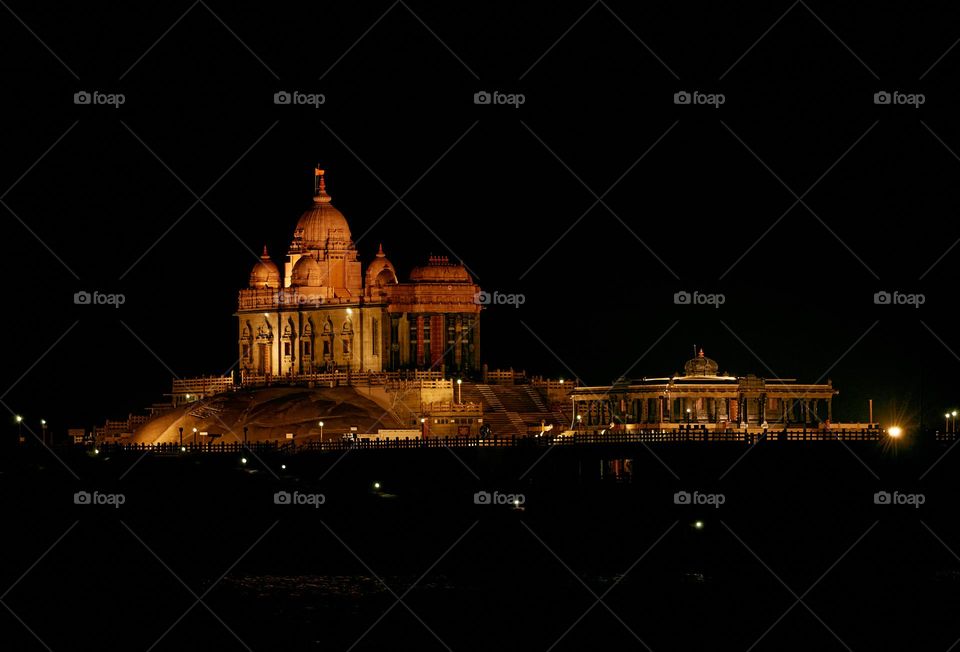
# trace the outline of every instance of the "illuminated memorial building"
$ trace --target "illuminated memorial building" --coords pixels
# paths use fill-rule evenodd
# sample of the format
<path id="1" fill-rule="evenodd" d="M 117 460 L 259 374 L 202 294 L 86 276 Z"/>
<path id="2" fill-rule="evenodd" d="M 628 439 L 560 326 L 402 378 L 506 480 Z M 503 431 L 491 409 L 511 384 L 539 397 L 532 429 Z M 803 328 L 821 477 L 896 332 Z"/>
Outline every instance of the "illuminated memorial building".
<path id="1" fill-rule="evenodd" d="M 790 379 L 768 379 L 750 375 L 739 377 L 718 373 L 718 363 L 705 356 L 702 348 L 695 357 L 686 362 L 683 374 L 670 377 L 623 381 L 604 387 L 578 387 L 572 393 L 573 408 L 580 417 L 580 427 L 591 430 L 611 426 L 632 430 L 685 427 L 709 430 L 725 430 L 731 428 L 768 426 L 772 429 L 829 427 L 832 420 L 832 399 L 838 392 L 829 380 L 826 384 L 802 384 Z"/>
<path id="2" fill-rule="evenodd" d="M 462 264 L 451 263 L 446 257 L 431 256 L 426 265 L 415 267 L 403 283 L 381 247 L 364 269 L 344 215 L 332 205 L 322 170 L 316 170 L 313 203 L 299 218 L 281 271 L 265 250 L 251 272 L 248 288 L 240 290 L 237 313 L 241 377 L 296 375 L 330 371 L 390 371 L 408 369 L 430 369 L 461 374 L 478 370 L 480 357 L 479 305 L 476 299 L 480 289 Z"/>

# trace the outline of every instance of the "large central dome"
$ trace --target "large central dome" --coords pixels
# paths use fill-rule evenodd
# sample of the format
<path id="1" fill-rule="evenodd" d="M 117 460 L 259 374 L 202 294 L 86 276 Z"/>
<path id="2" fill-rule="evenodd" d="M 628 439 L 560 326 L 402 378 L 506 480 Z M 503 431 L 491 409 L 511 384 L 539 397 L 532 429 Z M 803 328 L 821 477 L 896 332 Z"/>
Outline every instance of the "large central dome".
<path id="1" fill-rule="evenodd" d="M 351 233 L 346 219 L 343 214 L 332 205 L 330 195 L 326 193 L 323 177 L 321 172 L 319 186 L 313 200 L 313 206 L 303 213 L 299 219 L 294 234 L 294 244 L 300 244 L 303 248 L 310 249 L 345 248 L 351 243 Z"/>

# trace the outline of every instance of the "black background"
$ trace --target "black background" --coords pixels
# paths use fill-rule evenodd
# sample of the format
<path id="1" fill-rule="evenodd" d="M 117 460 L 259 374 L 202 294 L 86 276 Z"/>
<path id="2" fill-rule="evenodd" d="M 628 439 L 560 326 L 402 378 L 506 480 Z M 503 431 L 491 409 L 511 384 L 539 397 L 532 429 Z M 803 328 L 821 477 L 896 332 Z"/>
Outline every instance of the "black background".
<path id="1" fill-rule="evenodd" d="M 334 204 L 347 216 L 364 263 L 381 242 L 402 276 L 432 253 L 464 261 L 485 290 L 525 295 L 523 307 L 494 306 L 483 314 L 483 357 L 493 367 L 511 367 L 602 385 L 623 374 L 658 376 L 679 371 L 696 343 L 730 373 L 832 380 L 840 390 L 836 419 L 866 420 L 866 398 L 875 398 L 879 420 L 935 425 L 952 402 L 958 362 L 954 314 L 958 192 L 960 137 L 955 120 L 960 28 L 945 4 L 916 8 L 779 3 L 758 7 L 707 4 L 405 3 L 209 3 L 40 6 L 16 1 L 0 11 L 4 121 L 0 179 L 5 318 L 2 400 L 7 410 L 60 431 L 137 411 L 169 391 L 170 375 L 220 374 L 236 361 L 235 300 L 263 243 L 281 259 L 299 214 L 310 204 L 312 165 L 323 165 Z M 676 306 L 672 297 L 679 290 L 724 293 L 722 308 Z M 274 105 L 272 94 L 281 90 L 325 94 L 322 108 Z M 925 94 L 923 107 L 876 106 L 872 95 L 881 90 Z M 124 293 L 122 308 L 73 305 L 78 290 Z M 674 105 L 677 90 L 724 93 L 721 108 Z M 874 305 L 879 290 L 924 293 L 922 308 Z M 72 98 L 80 90 L 125 94 L 124 106 L 77 106 Z M 479 90 L 524 93 L 522 107 L 474 105 Z M 589 207 L 629 169 L 600 205 Z M 814 183 L 804 203 L 783 214 Z"/>

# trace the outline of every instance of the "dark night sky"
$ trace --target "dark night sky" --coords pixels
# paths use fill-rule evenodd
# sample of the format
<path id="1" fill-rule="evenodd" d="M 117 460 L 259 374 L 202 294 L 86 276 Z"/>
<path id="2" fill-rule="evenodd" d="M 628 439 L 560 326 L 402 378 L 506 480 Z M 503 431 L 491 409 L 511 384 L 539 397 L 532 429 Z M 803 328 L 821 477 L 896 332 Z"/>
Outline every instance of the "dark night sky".
<path id="1" fill-rule="evenodd" d="M 960 48 L 943 56 L 959 36 L 953 16 L 931 5 L 906 16 L 897 8 L 797 4 L 761 39 L 790 4 L 751 9 L 726 6 L 596 4 L 554 47 L 550 47 L 591 5 L 488 3 L 474 7 L 415 2 L 396 5 L 358 42 L 391 4 L 312 3 L 295 7 L 216 2 L 196 5 L 161 39 L 190 3 L 49 8 L 18 1 L 9 5 L 56 56 L 5 10 L 0 25 L 5 114 L 0 193 L 13 214 L 1 205 L 6 333 L 0 392 L 8 409 L 62 428 L 123 416 L 161 398 L 172 376 L 222 372 L 237 358 L 233 308 L 257 252 L 266 242 L 276 259 L 285 251 L 297 218 L 310 202 L 311 167 L 318 162 L 328 170 L 328 189 L 353 230 L 363 261 L 370 261 L 380 241 L 402 275 L 432 252 L 464 260 L 486 290 L 526 295 L 523 307 L 491 307 L 483 321 L 484 356 L 488 363 L 607 384 L 647 352 L 629 375 L 664 375 L 679 370 L 696 342 L 727 371 L 814 381 L 826 374 L 841 391 L 837 416 L 864 420 L 866 398 L 875 398 L 881 418 L 896 408 L 908 420 L 932 420 L 955 402 L 960 347 L 955 316 L 960 162 L 956 88 Z M 80 290 L 124 293 L 123 308 L 74 306 L 73 293 Z M 123 107 L 76 106 L 71 99 L 78 90 L 124 93 Z M 680 90 L 724 93 L 723 107 L 676 106 L 672 95 Z M 321 108 L 274 105 L 278 89 L 326 94 Z M 673 305 L 678 290 L 725 294 L 721 309 Z M 881 90 L 925 94 L 924 106 L 876 106 L 872 94 Z M 524 93 L 523 107 L 474 105 L 477 90 Z M 922 308 L 874 305 L 878 290 L 925 294 Z M 590 205 L 629 169 L 600 205 Z"/>

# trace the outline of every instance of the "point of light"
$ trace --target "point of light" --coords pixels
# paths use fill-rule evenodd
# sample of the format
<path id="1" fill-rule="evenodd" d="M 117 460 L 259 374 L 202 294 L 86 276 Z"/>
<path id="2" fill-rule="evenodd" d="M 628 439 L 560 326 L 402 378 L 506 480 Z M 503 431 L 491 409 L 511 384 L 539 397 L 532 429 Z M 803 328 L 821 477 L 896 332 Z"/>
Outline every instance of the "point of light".
<path id="1" fill-rule="evenodd" d="M 195 426 L 193 429 L 192 427 L 192 432 L 195 433 L 199 432 L 198 431 L 198 430 Z"/>
<path id="2" fill-rule="evenodd" d="M 47 425 L 47 421 L 45 419 L 41 419 L 41 424 L 42 426 L 46 426 Z"/>
<path id="3" fill-rule="evenodd" d="M 99 454 L 99 449 L 96 448 L 93 450 L 94 454 Z"/>
<path id="4" fill-rule="evenodd" d="M 698 530 L 702 530 L 704 528 L 704 524 L 703 521 L 698 520 L 693 523 L 693 527 Z"/>
<path id="5" fill-rule="evenodd" d="M 284 464 L 282 464 L 281 467 L 282 470 L 285 470 L 286 469 L 286 465 Z"/>
<path id="6" fill-rule="evenodd" d="M 23 421 L 23 417 L 21 415 L 17 415 L 16 414 L 15 419 L 17 423 L 21 423 Z"/>
<path id="7" fill-rule="evenodd" d="M 346 310 L 346 314 L 348 315 L 352 315 L 353 313 L 352 309 L 348 307 Z"/>
<path id="8" fill-rule="evenodd" d="M 181 447 L 181 452 L 186 452 L 186 447 L 182 446 Z"/>
<path id="9" fill-rule="evenodd" d="M 954 417 L 956 417 L 958 414 L 959 413 L 955 410 L 950 414 Z"/>
<path id="10" fill-rule="evenodd" d="M 188 401 L 189 400 L 191 395 L 190 394 L 186 394 L 185 397 Z"/>
<path id="11" fill-rule="evenodd" d="M 898 426 L 893 426 L 888 429 L 888 435 L 893 438 L 898 438 L 902 436 L 903 432 L 902 428 Z"/>
<path id="12" fill-rule="evenodd" d="M 462 384 L 462 379 L 457 379 L 457 384 L 460 385 Z"/>
<path id="13" fill-rule="evenodd" d="M 426 422 L 426 419 L 425 418 L 421 418 L 420 421 L 422 424 Z"/>
<path id="14" fill-rule="evenodd" d="M 380 483 L 379 482 L 375 482 L 374 481 L 373 486 L 375 490 L 379 490 L 381 487 Z"/>
<path id="15" fill-rule="evenodd" d="M 564 383 L 564 379 L 561 378 L 559 381 L 559 384 L 563 385 Z"/>
<path id="16" fill-rule="evenodd" d="M 247 464 L 247 458 L 243 457 L 245 458 L 241 458 L 241 463 L 243 464 Z"/>

